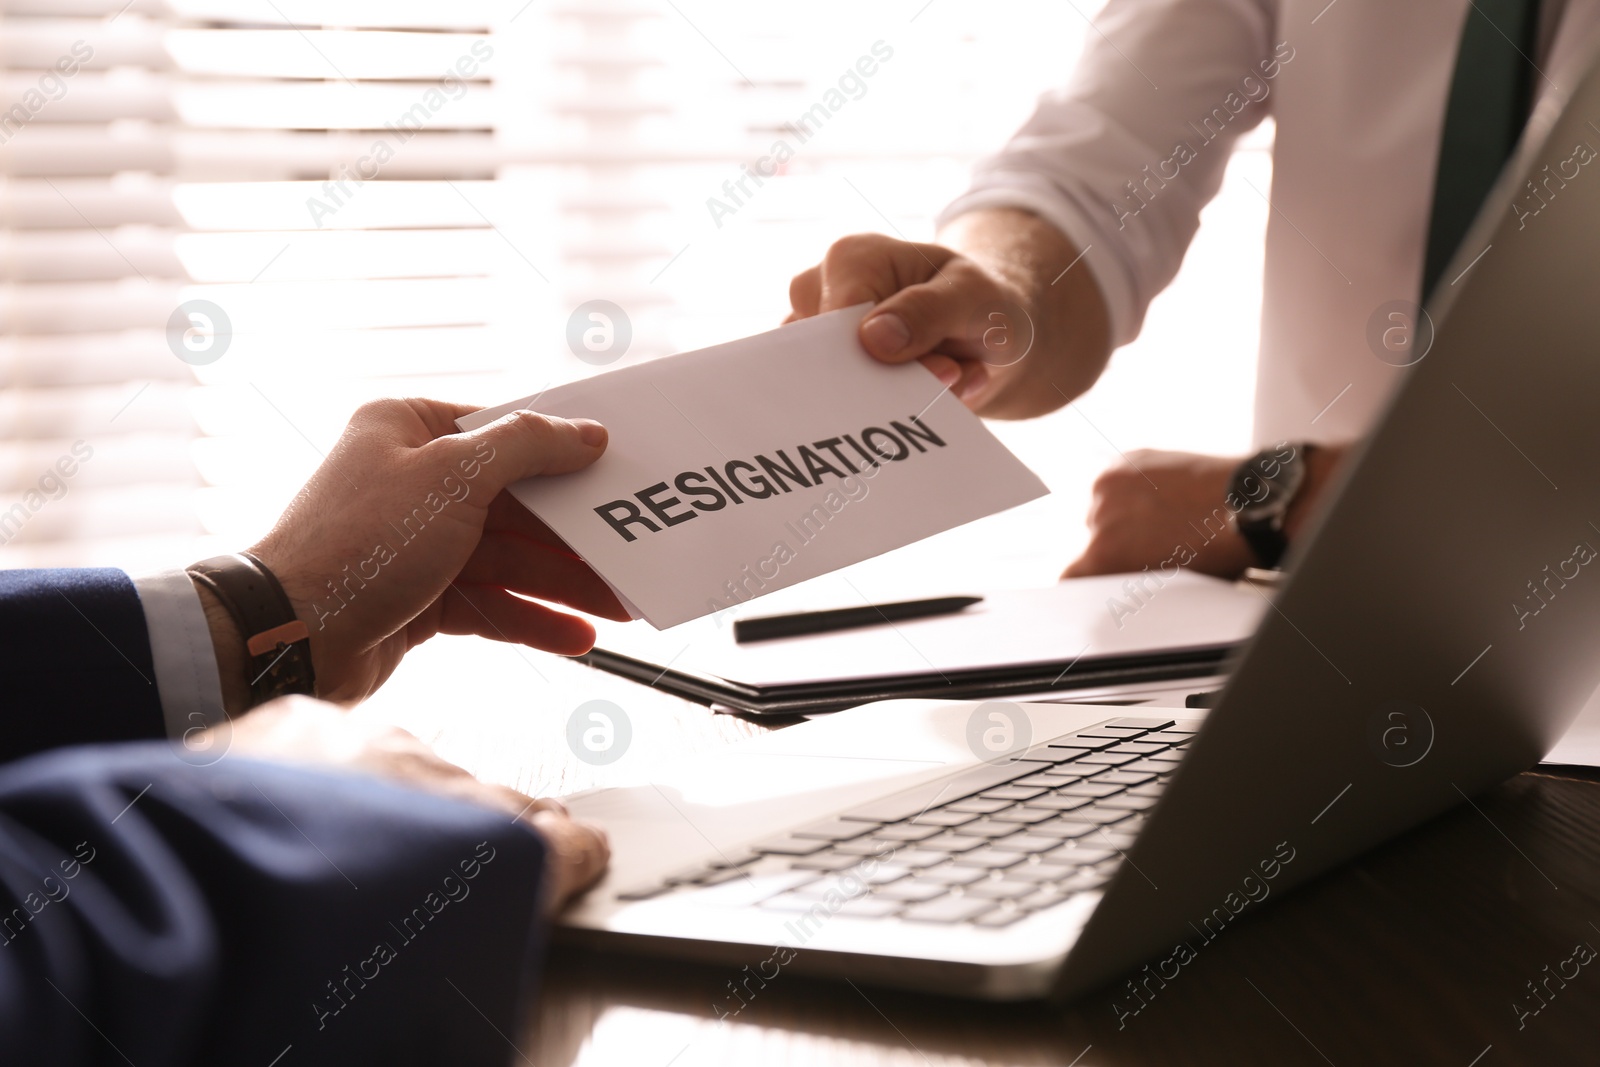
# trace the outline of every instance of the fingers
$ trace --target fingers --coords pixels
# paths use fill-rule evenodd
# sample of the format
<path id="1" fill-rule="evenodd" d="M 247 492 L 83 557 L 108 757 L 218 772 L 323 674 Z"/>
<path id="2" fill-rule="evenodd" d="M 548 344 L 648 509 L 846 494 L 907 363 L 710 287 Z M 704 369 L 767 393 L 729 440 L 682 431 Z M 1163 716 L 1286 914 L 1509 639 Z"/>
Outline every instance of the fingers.
<path id="1" fill-rule="evenodd" d="M 820 309 L 821 289 L 821 267 L 817 265 L 793 277 L 790 286 L 790 297 L 792 312 L 784 321 L 790 322 L 818 314 Z"/>
<path id="2" fill-rule="evenodd" d="M 343 709 L 307 696 L 292 695 L 272 700 L 211 730 L 216 733 L 227 731 L 225 739 L 230 751 L 265 757 L 312 759 L 319 757 L 327 749 L 326 740 L 341 730 L 346 719 Z M 185 741 L 192 751 L 209 751 L 209 741 Z"/>
<path id="3" fill-rule="evenodd" d="M 500 794 L 504 806 L 508 812 L 517 817 L 531 818 L 536 812 L 547 811 L 563 817 L 568 816 L 568 809 L 562 801 L 553 797 L 540 798 L 534 799 L 513 788 L 499 785 L 487 786 Z"/>
<path id="4" fill-rule="evenodd" d="M 460 585 L 501 587 L 516 593 L 566 605 L 589 614 L 625 622 L 631 617 L 608 586 L 579 558 L 548 543 L 511 531 L 487 532 L 456 580 Z"/>
<path id="5" fill-rule="evenodd" d="M 418 447 L 438 437 L 455 433 L 454 419 L 475 410 L 467 406 L 420 398 L 383 398 L 363 403 L 352 415 L 346 429 L 346 435 L 379 437 L 410 447 Z"/>
<path id="6" fill-rule="evenodd" d="M 830 247 L 820 266 L 820 287 L 819 310 L 824 312 L 868 302 L 884 300 L 904 288 L 937 277 L 940 267 L 955 254 L 942 246 L 914 244 L 877 234 L 859 234 L 842 238 Z"/>
<path id="7" fill-rule="evenodd" d="M 871 234 L 843 238 L 831 247 L 820 265 L 797 276 L 791 283 L 792 319 L 867 302 L 877 304 L 861 324 L 859 338 L 869 353 L 881 361 L 896 363 L 936 354 L 947 358 L 928 361 L 927 366 L 964 401 L 974 401 L 990 381 L 987 370 L 979 366 L 985 354 L 984 339 L 993 326 L 983 313 L 1016 304 L 998 280 L 973 262 L 942 246 L 907 242 Z"/>
<path id="8" fill-rule="evenodd" d="M 989 368 L 980 361 L 962 361 L 961 367 L 962 373 L 961 379 L 952 387 L 952 392 L 969 407 L 975 409 L 981 407 L 992 376 Z"/>
<path id="9" fill-rule="evenodd" d="M 544 839 L 547 848 L 544 871 L 543 909 L 547 915 L 557 912 L 576 895 L 594 884 L 603 873 L 610 860 L 609 841 L 604 831 L 593 825 L 572 820 L 565 805 L 557 798 L 530 798 L 513 788 L 479 781 L 462 771 L 463 777 L 429 782 L 430 791 L 505 811 L 514 820 L 522 820 Z"/>
<path id="10" fill-rule="evenodd" d="M 609 861 L 609 843 L 603 831 L 596 827 L 571 820 L 563 803 L 555 798 L 532 799 L 515 789 L 481 781 L 462 768 L 443 759 L 415 737 L 395 728 L 381 729 L 349 765 L 445 797 L 501 810 L 513 819 L 526 820 L 547 842 L 545 909 L 553 913 L 599 878 Z"/>
<path id="11" fill-rule="evenodd" d="M 485 529 L 487 533 L 499 535 L 516 543 L 521 554 L 518 559 L 537 559 L 555 570 L 552 574 L 553 583 L 546 592 L 536 580 L 523 585 L 510 580 L 501 581 L 491 574 L 483 580 L 488 584 L 498 584 L 541 599 L 555 600 L 595 615 L 626 622 L 633 617 L 617 599 L 610 587 L 544 523 L 508 494 L 503 491 L 491 505 Z M 572 588 L 572 599 L 563 593 L 550 593 Z M 540 568 L 538 575 L 546 573 Z"/>
<path id="12" fill-rule="evenodd" d="M 871 354 L 886 361 L 901 362 L 929 353 L 944 337 L 964 338 L 973 300 L 962 300 L 956 286 L 955 266 L 963 266 L 960 281 L 981 286 L 990 280 L 953 252 L 939 245 L 911 243 L 877 234 L 857 234 L 840 239 L 829 248 L 821 264 L 796 275 L 790 286 L 790 321 L 867 302 L 880 305 L 863 323 L 860 339 Z M 954 373 L 940 377 L 952 386 L 960 381 Z M 940 314 L 953 300 L 958 309 Z M 975 292 L 974 299 L 992 294 Z"/>
<path id="13" fill-rule="evenodd" d="M 1106 573 L 1106 571 L 1090 558 L 1089 553 L 1086 551 L 1066 567 L 1061 575 L 1063 579 L 1096 575 Z"/>
<path id="14" fill-rule="evenodd" d="M 968 406 L 977 408 L 990 381 L 990 372 L 986 365 L 978 360 L 960 359 L 941 353 L 934 353 L 920 357 L 920 362 L 931 371 L 940 382 Z"/>
<path id="15" fill-rule="evenodd" d="M 595 630 L 587 621 L 517 597 L 499 587 L 452 584 L 440 599 L 439 632 L 449 634 L 470 634 L 527 646 L 560 655 L 572 656 L 584 654 L 594 646 Z"/>
<path id="16" fill-rule="evenodd" d="M 546 885 L 544 899 L 547 915 L 557 912 L 578 893 L 598 880 L 609 862 L 610 855 L 609 842 L 603 830 L 591 824 L 576 822 L 562 814 L 547 810 L 538 810 L 531 815 L 529 822 L 546 841 L 548 848 L 545 873 Z"/>
<path id="17" fill-rule="evenodd" d="M 485 530 L 504 530 L 541 542 L 568 555 L 572 554 L 567 546 L 546 524 L 508 493 L 502 492 L 491 501 L 485 524 Z"/>
<path id="18" fill-rule="evenodd" d="M 480 428 L 442 438 L 438 444 L 448 446 L 453 454 L 459 452 L 463 463 L 475 459 L 481 466 L 482 485 L 487 488 L 491 498 L 513 482 L 531 477 L 569 473 L 589 466 L 604 452 L 608 439 L 606 428 L 591 420 L 568 420 L 527 410 L 518 409 Z"/>
<path id="19" fill-rule="evenodd" d="M 442 759 L 416 736 L 400 728 L 352 716 L 336 705 L 298 696 L 274 700 L 232 721 L 232 749 L 257 757 L 325 765 L 341 769 L 359 771 L 437 791 L 458 791 L 474 781 L 467 771 Z"/>
<path id="20" fill-rule="evenodd" d="M 963 376 L 961 361 L 946 355 L 936 353 L 922 357 L 920 361 L 945 387 L 953 390 Z"/>
<path id="21" fill-rule="evenodd" d="M 862 324 L 860 336 L 863 344 L 874 357 L 889 362 L 901 362 L 927 354 L 942 345 L 954 344 L 964 349 L 973 347 L 978 338 L 973 335 L 982 328 L 982 309 L 1002 299 L 994 281 L 963 259 L 949 262 L 936 278 L 904 287 L 884 298 Z"/>
<path id="22" fill-rule="evenodd" d="M 604 452 L 609 436 L 604 427 L 590 419 L 569 420 L 528 410 L 517 410 L 472 431 L 459 432 L 454 421 L 479 409 L 470 406 L 422 398 L 375 400 L 362 405 L 353 415 L 336 452 L 345 453 L 362 440 L 378 439 L 418 450 L 428 446 L 448 460 L 446 465 L 471 482 L 483 472 L 490 500 L 508 484 L 529 477 L 567 473 L 588 467 Z"/>
<path id="23" fill-rule="evenodd" d="M 496 809 L 505 813 L 510 821 L 529 819 L 538 812 L 545 811 L 565 817 L 568 810 L 560 800 L 553 798 L 532 798 L 514 788 L 478 779 L 462 769 L 457 776 L 436 775 L 431 780 L 411 780 L 413 784 L 439 795 Z"/>
<path id="24" fill-rule="evenodd" d="M 478 780 L 470 772 L 442 758 L 415 736 L 399 728 L 355 719 L 331 705 L 298 696 L 269 703 L 235 721 L 235 746 L 255 757 L 318 764 L 372 775 L 439 796 L 503 811 L 509 818 L 525 820 L 547 843 L 543 907 L 552 914 L 600 878 L 611 857 L 606 833 L 593 825 L 572 821 L 563 802 L 554 798 L 531 798 L 515 789 Z"/>

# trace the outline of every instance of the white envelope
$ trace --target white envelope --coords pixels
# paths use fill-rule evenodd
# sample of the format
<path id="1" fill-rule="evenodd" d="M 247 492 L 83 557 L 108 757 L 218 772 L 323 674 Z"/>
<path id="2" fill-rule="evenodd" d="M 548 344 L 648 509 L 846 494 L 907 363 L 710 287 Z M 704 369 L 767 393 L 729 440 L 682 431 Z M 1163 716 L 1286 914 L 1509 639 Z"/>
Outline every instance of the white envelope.
<path id="1" fill-rule="evenodd" d="M 1042 496 L 1048 489 L 919 363 L 888 366 L 871 358 L 859 344 L 856 331 L 870 304 L 812 318 L 746 339 L 627 367 L 466 416 L 457 425 L 468 431 L 518 408 L 602 422 L 611 434 L 606 454 L 586 471 L 519 482 L 509 490 L 605 579 L 636 615 L 661 629 L 707 615 Z"/>

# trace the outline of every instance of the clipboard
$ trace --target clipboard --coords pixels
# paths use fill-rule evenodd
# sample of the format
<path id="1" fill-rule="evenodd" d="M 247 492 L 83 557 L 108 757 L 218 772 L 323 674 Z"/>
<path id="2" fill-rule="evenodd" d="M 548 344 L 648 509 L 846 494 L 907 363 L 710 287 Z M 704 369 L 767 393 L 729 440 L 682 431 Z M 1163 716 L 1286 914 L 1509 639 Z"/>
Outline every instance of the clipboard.
<path id="1" fill-rule="evenodd" d="M 900 698 L 992 699 L 1112 685 L 1156 683 L 1218 674 L 1227 658 L 1253 633 L 1269 600 L 1258 587 L 1175 571 L 1169 577 L 1149 572 L 1067 580 L 1046 588 L 987 592 L 982 603 L 957 614 L 743 645 L 733 642 L 731 618 L 707 619 L 661 632 L 633 624 L 603 624 L 595 650 L 577 658 L 582 663 L 714 708 L 763 718 L 823 714 L 877 700 Z"/>

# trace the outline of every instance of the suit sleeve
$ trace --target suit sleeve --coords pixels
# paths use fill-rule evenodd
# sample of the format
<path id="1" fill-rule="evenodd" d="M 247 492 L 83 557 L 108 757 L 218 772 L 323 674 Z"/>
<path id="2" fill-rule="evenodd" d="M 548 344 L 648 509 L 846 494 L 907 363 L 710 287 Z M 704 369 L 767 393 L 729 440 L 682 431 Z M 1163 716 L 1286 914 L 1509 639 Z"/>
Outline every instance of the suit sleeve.
<path id="1" fill-rule="evenodd" d="M 204 767 L 186 764 L 164 743 L 61 749 L 0 768 L 0 1063 L 60 1067 L 128 1061 L 147 1067 L 231 1064 L 503 1065 L 515 1056 L 518 1007 L 526 1003 L 543 939 L 537 898 L 545 849 L 539 836 L 501 813 L 360 777 L 232 758 Z"/>
<path id="2" fill-rule="evenodd" d="M 0 570 L 0 721 L 0 762 L 54 747 L 91 742 L 165 737 L 165 726 L 143 611 L 132 581 L 119 569 L 53 570 Z"/>

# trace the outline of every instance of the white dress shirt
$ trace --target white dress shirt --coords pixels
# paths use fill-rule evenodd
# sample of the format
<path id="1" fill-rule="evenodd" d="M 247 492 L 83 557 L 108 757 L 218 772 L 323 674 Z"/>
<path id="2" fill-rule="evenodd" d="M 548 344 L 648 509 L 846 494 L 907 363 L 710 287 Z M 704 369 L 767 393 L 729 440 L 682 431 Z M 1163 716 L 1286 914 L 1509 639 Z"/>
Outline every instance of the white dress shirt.
<path id="1" fill-rule="evenodd" d="M 173 741 L 181 741 L 189 731 L 215 725 L 225 719 L 217 660 L 202 603 L 186 571 L 178 570 L 132 578 L 144 613 L 167 734 Z"/>
<path id="2" fill-rule="evenodd" d="M 1026 208 L 1049 220 L 1080 248 L 1106 299 L 1116 345 L 1134 339 L 1151 299 L 1173 279 L 1198 225 L 1199 211 L 1216 192 L 1236 138 L 1270 114 L 1277 126 L 1270 197 L 1254 437 L 1261 446 L 1281 440 L 1345 441 L 1365 432 L 1402 369 L 1378 359 L 1367 340 L 1368 320 L 1389 301 L 1419 299 L 1424 250 L 1447 97 L 1468 0 L 1113 0 L 1098 18 L 1069 85 L 1043 97 L 1034 115 L 999 153 L 978 165 L 971 188 L 941 218 L 997 205 Z M 1600 0 L 1544 0 L 1534 93 L 1573 87 L 1600 22 Z"/>

